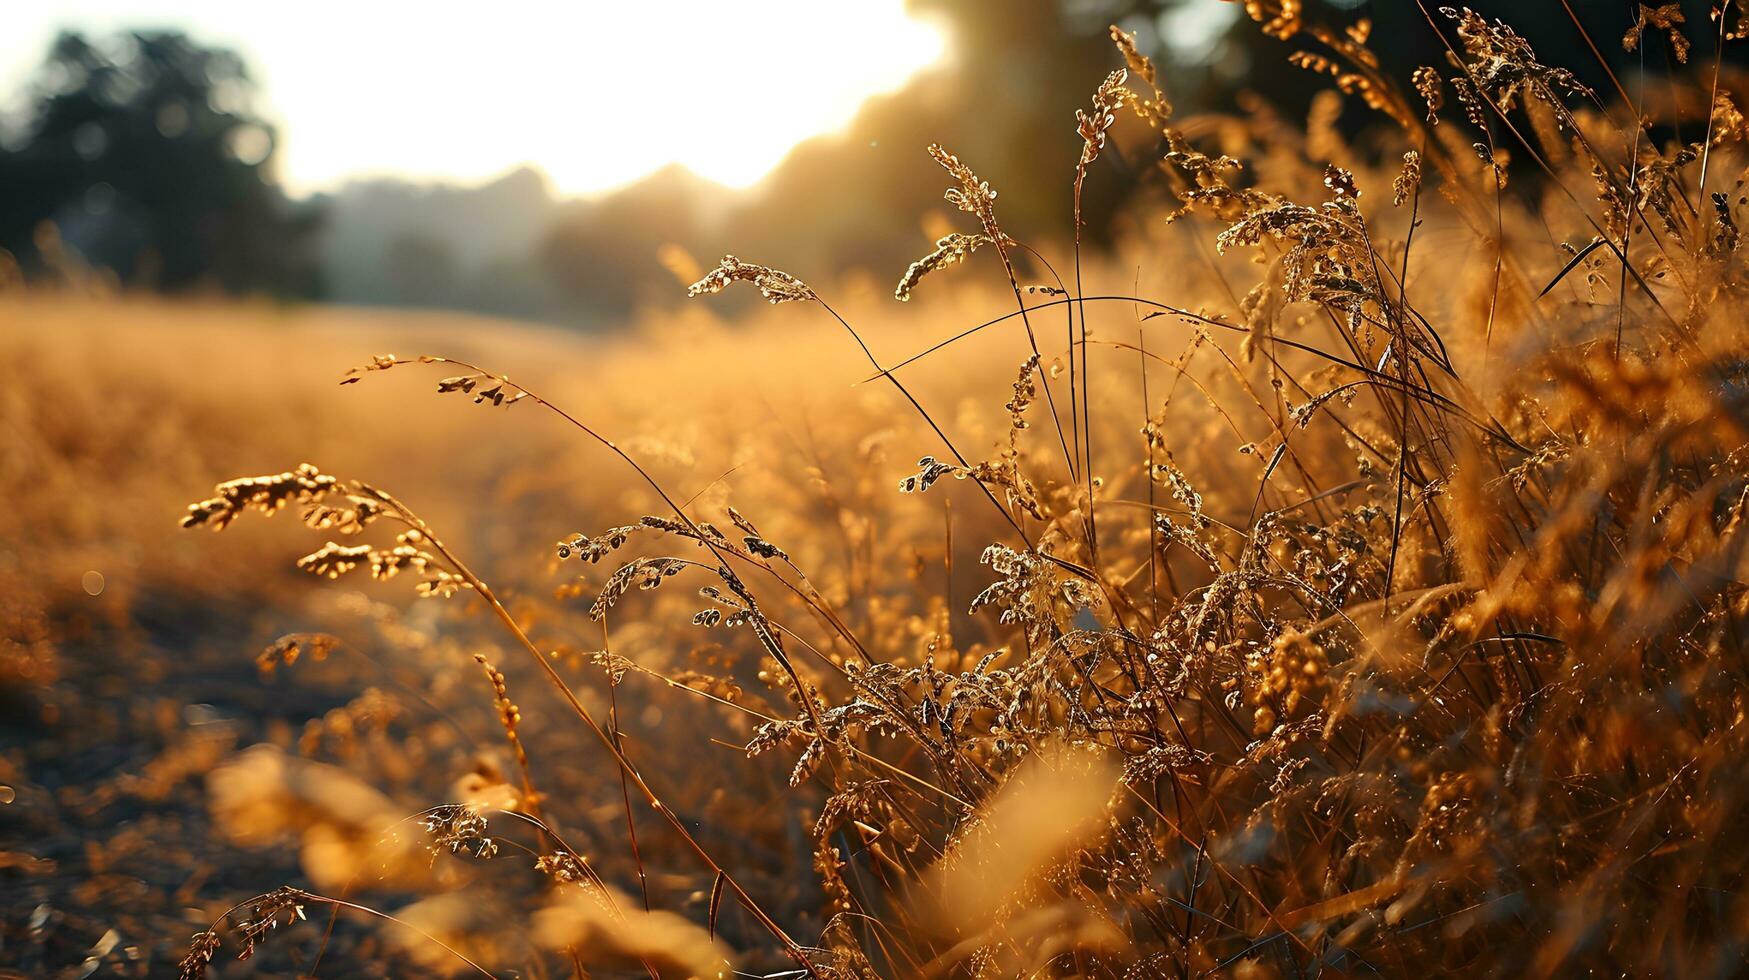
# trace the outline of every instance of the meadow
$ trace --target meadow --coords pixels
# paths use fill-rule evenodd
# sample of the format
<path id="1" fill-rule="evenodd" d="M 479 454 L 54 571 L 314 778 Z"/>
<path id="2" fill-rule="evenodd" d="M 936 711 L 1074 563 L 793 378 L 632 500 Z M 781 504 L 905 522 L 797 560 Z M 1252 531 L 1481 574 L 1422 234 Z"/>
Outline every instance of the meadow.
<path id="1" fill-rule="evenodd" d="M 1 786 L 2 962 L 22 975 L 669 976 L 1161 976 L 1735 974 L 1747 933 L 1743 522 L 1749 501 L 1742 261 L 1743 78 L 1720 68 L 1623 103 L 1546 64 L 1506 26 L 1451 12 L 1452 64 L 1395 80 L 1378 72 L 1364 25 L 1326 29 L 1286 2 L 1245 5 L 1262 31 L 1320 42 L 1295 62 L 1330 83 L 1302 121 L 1253 104 L 1245 117 L 1179 118 L 1129 37 L 1113 29 L 1112 75 L 1090 80 L 1081 159 L 1064 161 L 1066 209 L 1118 151 L 1159 171 L 1107 255 L 1002 225 L 1001 177 L 940 147 L 918 148 L 918 174 L 948 191 L 915 265 L 885 277 L 675 256 L 689 307 L 595 339 L 468 317 L 118 296 L 77 274 L 0 295 L 0 420 Z M 1344 100 L 1377 116 L 1360 139 L 1336 125 Z M 1668 43 L 1675 26 L 1654 17 L 1622 44 Z"/>

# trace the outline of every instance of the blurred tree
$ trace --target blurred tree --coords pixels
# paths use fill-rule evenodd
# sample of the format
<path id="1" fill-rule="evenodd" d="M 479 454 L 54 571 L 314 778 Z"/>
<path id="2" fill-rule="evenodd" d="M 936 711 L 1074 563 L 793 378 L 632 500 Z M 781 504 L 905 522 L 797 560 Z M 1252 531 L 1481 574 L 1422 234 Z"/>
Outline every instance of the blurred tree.
<path id="1" fill-rule="evenodd" d="M 138 32 L 97 44 L 74 32 L 60 35 L 35 80 L 27 112 L 0 154 L 0 245 L 15 253 L 27 269 L 40 261 L 31 242 L 40 223 L 53 221 L 65 242 L 93 264 L 114 269 L 123 279 L 173 291 L 199 287 L 312 296 L 318 287 L 312 240 L 320 215 L 289 203 L 272 178 L 275 131 L 253 111 L 255 89 L 241 59 L 231 51 L 204 47 L 176 32 Z"/>

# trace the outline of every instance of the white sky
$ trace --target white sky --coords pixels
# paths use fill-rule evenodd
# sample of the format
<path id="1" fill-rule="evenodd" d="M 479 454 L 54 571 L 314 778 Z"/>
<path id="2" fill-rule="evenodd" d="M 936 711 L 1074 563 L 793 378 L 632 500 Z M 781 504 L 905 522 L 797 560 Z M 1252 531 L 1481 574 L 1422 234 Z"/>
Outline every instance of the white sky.
<path id="1" fill-rule="evenodd" d="M 280 126 L 279 172 L 295 194 L 327 188 L 350 176 L 376 175 L 480 181 L 527 161 L 543 168 L 564 193 L 587 193 L 619 186 L 674 161 L 728 185 L 754 183 L 801 139 L 845 126 L 868 95 L 898 89 L 911 75 L 943 58 L 946 40 L 934 25 L 909 19 L 902 0 L 663 0 L 608 3 L 600 0 L 459 2 L 452 0 L 303 0 L 294 4 L 247 0 L 56 0 L 39 4 L 13 1 L 0 40 L 0 99 L 11 105 L 63 26 L 98 34 L 119 28 L 184 28 L 198 41 L 232 47 L 244 56 L 265 96 L 266 115 Z"/>

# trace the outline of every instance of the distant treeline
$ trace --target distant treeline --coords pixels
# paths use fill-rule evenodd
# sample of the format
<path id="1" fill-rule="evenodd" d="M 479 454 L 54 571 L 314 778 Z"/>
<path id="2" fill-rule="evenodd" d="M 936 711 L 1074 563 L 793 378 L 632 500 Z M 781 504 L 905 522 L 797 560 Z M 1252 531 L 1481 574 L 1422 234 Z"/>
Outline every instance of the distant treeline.
<path id="1" fill-rule="evenodd" d="M 480 187 L 462 188 L 383 180 L 354 183 L 307 201 L 289 200 L 274 178 L 275 129 L 256 114 L 254 86 L 239 56 L 171 32 L 138 32 L 97 42 L 69 32 L 56 41 L 29 95 L 27 109 L 0 145 L 0 242 L 30 275 L 46 271 L 41 229 L 51 222 L 67 250 L 139 288 L 247 292 L 355 303 L 448 307 L 582 325 L 612 323 L 638 307 L 674 301 L 681 255 L 710 263 L 727 250 L 796 271 L 866 269 L 893 276 L 929 246 L 927 215 L 942 210 L 941 180 L 923 147 L 943 142 L 999 188 L 1005 226 L 1045 240 L 1069 232 L 1068 184 L 1080 146 L 1073 115 L 1114 62 L 1106 25 L 1119 23 L 1164 64 L 1179 113 L 1234 110 L 1252 90 L 1286 113 L 1302 112 L 1312 93 L 1333 83 L 1288 64 L 1289 53 L 1319 50 L 1314 40 L 1268 38 L 1234 5 L 1205 0 L 914 0 L 915 8 L 946 23 L 955 55 L 950 66 L 923 74 L 902 91 L 869 101 L 845 132 L 805 141 L 754 191 L 732 193 L 672 167 L 612 195 L 588 200 L 560 200 L 537 170 L 521 169 Z M 1484 14 L 1508 14 L 1546 63 L 1565 65 L 1611 100 L 1617 79 L 1630 86 L 1641 61 L 1663 73 L 1672 50 L 1662 37 L 1631 55 L 1621 48 L 1633 4 L 1571 3 L 1587 31 L 1577 28 L 1565 5 L 1472 1 Z M 1307 0 L 1310 13 L 1340 22 L 1372 21 L 1373 44 L 1392 76 L 1404 79 L 1420 64 L 1447 70 L 1443 42 L 1418 3 Z M 1112 223 L 1140 181 L 1115 151 L 1086 186 L 1084 238 L 1097 248 L 1115 232 Z M 1682 3 L 1696 62 L 1709 62 L 1715 43 L 1705 1 Z M 1369 113 L 1357 103 L 1344 111 L 1346 128 L 1365 126 Z M 1431 19 L 1451 41 L 1450 24 L 1430 4 Z"/>

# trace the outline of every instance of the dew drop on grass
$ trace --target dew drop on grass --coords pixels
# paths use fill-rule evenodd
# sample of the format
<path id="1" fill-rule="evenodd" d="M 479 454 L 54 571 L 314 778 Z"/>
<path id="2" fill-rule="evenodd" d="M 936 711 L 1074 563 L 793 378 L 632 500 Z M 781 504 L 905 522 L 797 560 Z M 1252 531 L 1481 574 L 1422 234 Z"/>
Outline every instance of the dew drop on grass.
<path id="1" fill-rule="evenodd" d="M 16 792 L 12 787 L 4 785 L 0 785 L 0 805 L 11 804 L 16 798 Z"/>
<path id="2" fill-rule="evenodd" d="M 105 577 L 99 571 L 91 570 L 83 574 L 82 585 L 87 594 L 93 597 L 99 596 L 105 588 Z"/>

